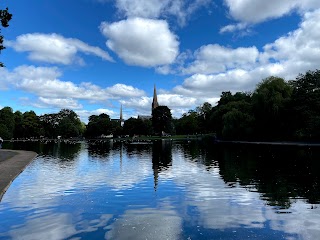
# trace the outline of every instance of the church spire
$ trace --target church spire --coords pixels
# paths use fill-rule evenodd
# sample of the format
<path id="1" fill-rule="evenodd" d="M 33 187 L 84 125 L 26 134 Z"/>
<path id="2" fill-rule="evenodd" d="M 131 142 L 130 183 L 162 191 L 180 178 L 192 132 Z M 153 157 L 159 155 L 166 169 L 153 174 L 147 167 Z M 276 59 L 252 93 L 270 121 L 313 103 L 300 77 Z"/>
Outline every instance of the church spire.
<path id="1" fill-rule="evenodd" d="M 122 110 L 122 105 L 121 103 L 120 112 L 120 120 L 119 118 L 120 122 L 120 123 L 121 128 L 124 124 L 124 122 Z"/>
<path id="2" fill-rule="evenodd" d="M 120 112 L 120 121 L 123 120 L 122 106 L 122 105 L 121 103 Z"/>
<path id="3" fill-rule="evenodd" d="M 159 105 L 157 99 L 156 87 L 154 84 L 153 102 L 152 103 L 152 110 L 158 107 Z"/>

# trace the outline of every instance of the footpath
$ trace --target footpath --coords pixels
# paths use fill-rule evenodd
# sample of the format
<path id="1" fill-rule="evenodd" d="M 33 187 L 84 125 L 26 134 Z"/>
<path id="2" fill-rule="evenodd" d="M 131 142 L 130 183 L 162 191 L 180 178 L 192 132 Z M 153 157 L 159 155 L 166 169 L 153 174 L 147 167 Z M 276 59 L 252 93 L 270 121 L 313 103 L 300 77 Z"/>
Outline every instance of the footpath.
<path id="1" fill-rule="evenodd" d="M 12 182 L 32 161 L 37 155 L 37 153 L 29 151 L 13 150 L 0 149 L 0 201 Z"/>

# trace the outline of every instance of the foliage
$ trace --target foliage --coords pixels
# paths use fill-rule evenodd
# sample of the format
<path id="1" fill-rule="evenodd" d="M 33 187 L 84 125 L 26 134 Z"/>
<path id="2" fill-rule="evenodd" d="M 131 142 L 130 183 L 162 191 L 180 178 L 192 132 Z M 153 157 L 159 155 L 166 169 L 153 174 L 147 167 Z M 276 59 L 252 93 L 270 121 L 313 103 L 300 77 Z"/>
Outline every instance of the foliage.
<path id="1" fill-rule="evenodd" d="M 98 116 L 96 115 L 92 115 L 89 117 L 89 121 L 87 127 L 86 134 L 84 134 L 88 137 L 91 137 L 96 138 L 94 137 L 99 137 L 102 135 L 108 135 L 114 132 L 114 131 L 116 127 L 115 123 L 112 123 L 110 118 L 108 114 L 103 113 Z M 116 124 L 121 124 L 117 122 L 116 122 Z"/>
<path id="2" fill-rule="evenodd" d="M 256 89 L 252 97 L 255 119 L 256 117 L 256 133 L 259 138 L 268 140 L 275 139 L 283 139 L 283 137 L 288 135 L 287 132 L 287 122 L 289 121 L 287 111 L 291 100 L 292 88 L 284 79 L 275 77 L 270 77 L 265 79 L 260 83 L 258 84 Z"/>
<path id="3" fill-rule="evenodd" d="M 172 121 L 172 117 L 170 109 L 166 106 L 158 106 L 158 107 L 152 110 L 152 123 L 153 129 L 155 133 L 160 135 L 163 132 L 167 133 L 171 133 L 174 131 L 174 127 Z"/>
<path id="4" fill-rule="evenodd" d="M 9 13 L 8 8 L 7 8 L 3 10 L 0 10 L 0 16 L 1 26 L 5 28 L 9 26 L 9 22 L 12 18 L 12 14 Z M 1 27 L 0 30 L 0 54 L 2 50 L 6 48 L 3 46 L 3 42 L 4 38 L 2 34 L 1 33 Z M 4 67 L 4 66 L 2 62 L 0 62 L 0 67 Z"/>
<path id="5" fill-rule="evenodd" d="M 84 127 L 79 118 L 77 114 L 72 110 L 67 109 L 63 109 L 58 112 L 59 113 L 49 114 L 45 114 L 39 117 L 42 127 L 42 135 L 46 137 L 52 138 L 56 138 L 57 136 L 61 136 L 65 138 L 76 137 L 82 136 L 84 132 Z"/>
<path id="6" fill-rule="evenodd" d="M 10 139 L 13 137 L 14 125 L 14 115 L 13 111 L 11 107 L 5 107 L 0 110 L 0 136 L 4 139 Z"/>
<path id="7" fill-rule="evenodd" d="M 152 133 L 152 124 L 151 120 L 145 120 L 134 118 L 130 118 L 124 122 L 123 130 L 123 134 L 126 135 L 134 136 L 135 135 L 151 135 Z"/>
<path id="8" fill-rule="evenodd" d="M 292 98 L 292 106 L 294 119 L 295 136 L 303 139 L 307 139 L 311 140 L 320 139 L 320 74 L 320 70 L 314 71 L 309 71 L 305 74 L 300 74 L 295 80 L 290 82 L 293 89 Z"/>

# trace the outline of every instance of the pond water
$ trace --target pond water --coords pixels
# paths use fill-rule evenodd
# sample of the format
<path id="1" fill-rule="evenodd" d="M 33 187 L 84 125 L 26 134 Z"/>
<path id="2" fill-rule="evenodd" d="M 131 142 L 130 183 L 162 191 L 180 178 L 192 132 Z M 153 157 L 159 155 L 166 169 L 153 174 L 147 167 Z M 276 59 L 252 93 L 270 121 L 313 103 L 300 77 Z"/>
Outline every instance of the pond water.
<path id="1" fill-rule="evenodd" d="M 119 142 L 95 143 L 11 143 L 4 146 L 8 148 L 33 150 L 39 153 L 38 157 L 16 178 L 0 202 L 0 239 L 172 239 L 320 239 L 320 148 L 255 146 L 231 146 L 215 145 L 209 142 L 196 141 L 186 142 L 157 141 L 140 144 L 128 144 Z"/>

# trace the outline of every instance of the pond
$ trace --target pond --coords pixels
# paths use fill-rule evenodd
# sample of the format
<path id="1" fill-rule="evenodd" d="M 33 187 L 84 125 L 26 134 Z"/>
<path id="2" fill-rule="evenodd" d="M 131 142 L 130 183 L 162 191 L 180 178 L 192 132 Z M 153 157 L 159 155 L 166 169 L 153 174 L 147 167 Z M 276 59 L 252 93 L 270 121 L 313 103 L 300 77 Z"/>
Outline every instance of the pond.
<path id="1" fill-rule="evenodd" d="M 72 143 L 8 143 L 4 147 L 15 149 L 26 149 L 38 152 L 38 156 L 14 181 L 0 202 L 0 239 L 174 239 L 318 239 L 320 234 L 320 148 L 231 145 L 215 145 L 210 142 L 200 141 L 160 141 L 131 144 L 120 142 L 96 142 L 89 143 L 84 142 Z"/>

